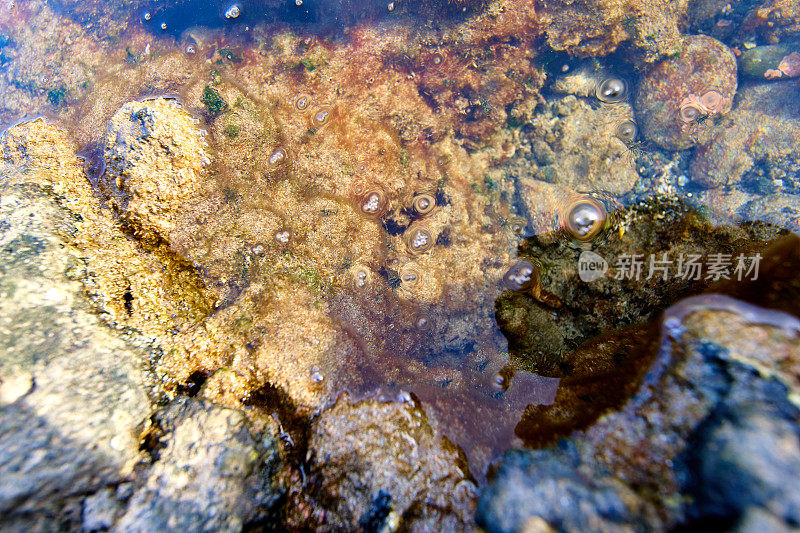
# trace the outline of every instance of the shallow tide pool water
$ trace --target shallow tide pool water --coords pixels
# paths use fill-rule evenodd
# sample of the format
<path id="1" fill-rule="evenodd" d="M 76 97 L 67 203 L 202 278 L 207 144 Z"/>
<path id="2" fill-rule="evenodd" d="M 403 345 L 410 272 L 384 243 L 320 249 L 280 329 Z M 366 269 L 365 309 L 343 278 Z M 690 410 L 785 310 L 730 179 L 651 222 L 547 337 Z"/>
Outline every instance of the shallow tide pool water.
<path id="1" fill-rule="evenodd" d="M 236 411 L 258 431 L 276 431 L 287 506 L 281 528 L 382 530 L 463 527 L 414 520 L 429 516 L 395 494 L 387 469 L 385 490 L 359 500 L 342 487 L 332 503 L 310 488 L 315 469 L 338 488 L 337 473 L 320 460 L 324 431 L 342 405 L 407 404 L 419 409 L 469 485 L 467 510 L 488 479 L 501 479 L 507 450 L 539 450 L 582 434 L 595 445 L 608 437 L 609 413 L 626 412 L 648 403 L 671 364 L 663 362 L 695 312 L 729 312 L 748 325 L 776 328 L 793 339 L 798 331 L 797 235 L 800 218 L 800 7 L 774 3 L 660 2 L 646 17 L 638 4 L 465 0 L 376 2 L 251 0 L 239 2 L 30 0 L 0 5 L 0 127 L 4 129 L 0 232 L 15 227 L 28 186 L 43 192 L 72 217 L 54 230 L 78 261 L 69 275 L 102 323 L 143 349 L 138 360 L 154 410 L 191 397 Z M 169 423 L 133 415 L 140 465 L 173 451 Z M 371 423 L 405 439 L 395 419 L 352 415 L 339 435 L 356 436 L 352 454 L 359 456 Z M 8 322 L 0 388 L 34 372 L 15 360 L 14 322 Z M 652 514 L 642 513 L 639 523 L 672 527 L 692 514 L 674 513 L 663 494 Z M 796 392 L 796 353 L 760 365 Z M 649 437 L 602 452 L 587 452 L 616 472 L 611 455 L 638 457 Z M 398 460 L 421 461 L 420 439 L 410 437 Z M 618 476 L 647 494 L 654 477 L 636 479 L 621 469 Z M 253 529 L 272 522 L 249 510 L 243 520 Z M 508 530 L 488 518 L 483 506 L 482 528 Z M 656 459 L 642 459 L 641 472 L 653 472 Z M 544 522 L 570 527 L 540 509 Z M 421 478 L 428 484 L 437 476 L 420 466 Z"/>

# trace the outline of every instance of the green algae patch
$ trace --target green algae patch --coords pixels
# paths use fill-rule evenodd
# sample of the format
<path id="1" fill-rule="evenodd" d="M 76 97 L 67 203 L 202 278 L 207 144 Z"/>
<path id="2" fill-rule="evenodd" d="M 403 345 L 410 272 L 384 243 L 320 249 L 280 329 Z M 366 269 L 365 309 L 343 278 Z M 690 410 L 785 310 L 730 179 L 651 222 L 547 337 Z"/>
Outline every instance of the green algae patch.
<path id="1" fill-rule="evenodd" d="M 234 138 L 239 135 L 240 127 L 234 124 L 228 124 L 223 129 L 223 133 L 226 137 L 230 138 Z"/>
<path id="2" fill-rule="evenodd" d="M 205 106 L 210 115 L 215 116 L 225 112 L 229 107 L 228 103 L 223 98 L 218 90 L 208 85 L 206 85 L 203 90 L 201 101 Z"/>

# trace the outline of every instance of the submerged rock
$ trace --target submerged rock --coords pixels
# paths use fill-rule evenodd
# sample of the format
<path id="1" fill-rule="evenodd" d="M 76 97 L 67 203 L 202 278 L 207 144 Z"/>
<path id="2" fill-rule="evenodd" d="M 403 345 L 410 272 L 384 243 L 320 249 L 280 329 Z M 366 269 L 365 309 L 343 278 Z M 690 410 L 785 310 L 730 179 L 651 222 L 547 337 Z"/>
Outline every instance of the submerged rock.
<path id="1" fill-rule="evenodd" d="M 144 236 L 169 241 L 169 235 L 175 226 L 175 220 L 182 205 L 196 190 L 205 165 L 210 162 L 204 148 L 203 138 L 191 115 L 179 107 L 176 102 L 163 99 L 127 103 L 112 118 L 105 141 L 106 185 L 123 217 Z"/>
<path id="2" fill-rule="evenodd" d="M 686 12 L 688 2 L 683 1 L 666 3 L 633 2 L 624 4 L 602 0 L 586 0 L 575 2 L 568 0 L 560 0 L 542 5 L 540 22 L 547 37 L 548 43 L 553 49 L 567 51 L 574 55 L 584 57 L 605 55 L 615 50 L 622 43 L 629 40 L 633 47 L 634 53 L 646 62 L 653 62 L 662 56 L 674 53 L 680 49 L 681 34 L 680 30 L 681 20 Z"/>
<path id="3" fill-rule="evenodd" d="M 159 354 L 140 334 L 112 329 L 113 319 L 101 313 L 85 292 L 90 267 L 82 253 L 92 246 L 85 233 L 88 228 L 95 238 L 107 237 L 103 250 L 123 251 L 125 239 L 104 221 L 80 163 L 62 132 L 40 120 L 18 126 L 6 133 L 0 148 L 0 371 L 0 518 L 11 530 L 98 529 L 139 530 L 193 528 L 212 523 L 216 529 L 240 531 L 245 522 L 271 523 L 280 492 L 272 482 L 278 465 L 276 441 L 267 430 L 259 436 L 242 413 L 197 400 L 177 400 L 152 417 L 152 400 L 164 398 L 148 369 Z M 89 247 L 79 251 L 77 242 Z M 140 446 L 152 454 L 143 456 Z"/>
<path id="4" fill-rule="evenodd" d="M 709 141 L 717 119 L 731 110 L 737 87 L 737 67 L 735 55 L 722 43 L 705 35 L 684 37 L 682 46 L 673 57 L 662 60 L 648 70 L 640 82 L 635 104 L 637 115 L 641 120 L 643 133 L 645 137 L 663 148 L 671 150 L 682 150 L 697 144 L 704 144 Z"/>
<path id="5" fill-rule="evenodd" d="M 764 80 L 795 78 L 800 76 L 800 43 L 792 45 L 788 44 L 757 46 L 749 50 L 744 51 L 739 57 L 739 63 L 742 74 L 755 79 Z"/>
<path id="6" fill-rule="evenodd" d="M 716 130 L 714 137 L 708 144 L 697 149 L 691 163 L 691 174 L 694 181 L 707 187 L 735 186 L 751 193 L 766 194 L 778 192 L 800 193 L 800 87 L 795 83 L 785 82 L 773 84 L 748 85 L 739 92 L 737 108 L 731 112 L 726 123 Z"/>
<path id="7" fill-rule="evenodd" d="M 638 178 L 634 158 L 626 142 L 617 135 L 618 126 L 633 118 L 632 108 L 624 102 L 593 107 L 585 101 L 568 96 L 550 103 L 521 128 L 519 143 L 512 158 L 505 165 L 507 171 L 518 181 L 526 181 L 532 178 L 549 183 L 566 191 L 585 192 L 603 192 L 619 196 L 630 190 Z M 522 194 L 529 211 L 535 210 L 540 195 L 536 194 L 529 198 L 527 194 Z"/>

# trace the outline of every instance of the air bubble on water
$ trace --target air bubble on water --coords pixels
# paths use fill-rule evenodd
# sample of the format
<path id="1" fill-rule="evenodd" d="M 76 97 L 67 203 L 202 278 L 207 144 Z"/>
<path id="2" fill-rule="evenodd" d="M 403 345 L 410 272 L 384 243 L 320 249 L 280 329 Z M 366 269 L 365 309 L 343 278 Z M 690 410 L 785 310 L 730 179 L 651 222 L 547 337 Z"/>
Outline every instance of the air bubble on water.
<path id="1" fill-rule="evenodd" d="M 663 326 L 666 333 L 670 338 L 676 339 L 680 338 L 686 329 L 681 323 L 680 319 L 676 317 L 670 317 L 663 322 Z"/>
<path id="2" fill-rule="evenodd" d="M 237 18 L 240 14 L 241 12 L 240 7 L 236 4 L 234 4 L 228 8 L 225 13 L 225 18 L 229 19 L 233 19 Z"/>
<path id="3" fill-rule="evenodd" d="M 167 24 L 166 22 L 162 22 L 160 26 L 162 30 L 166 30 L 167 28 Z"/>

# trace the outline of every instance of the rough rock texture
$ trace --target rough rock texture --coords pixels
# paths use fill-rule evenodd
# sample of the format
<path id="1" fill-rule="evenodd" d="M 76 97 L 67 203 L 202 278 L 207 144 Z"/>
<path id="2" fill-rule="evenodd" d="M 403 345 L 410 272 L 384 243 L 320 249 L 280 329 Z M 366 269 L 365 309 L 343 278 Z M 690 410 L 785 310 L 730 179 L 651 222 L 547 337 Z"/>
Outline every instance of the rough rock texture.
<path id="1" fill-rule="evenodd" d="M 507 172 L 520 181 L 532 178 L 551 183 L 560 188 L 579 193 L 596 192 L 620 195 L 630 190 L 637 178 L 634 158 L 625 142 L 616 136 L 616 128 L 623 122 L 633 118 L 632 108 L 624 103 L 591 107 L 586 101 L 568 96 L 550 103 L 521 128 L 519 143 L 513 157 L 506 165 Z M 539 197 L 523 195 L 528 210 L 534 210 Z"/>
<path id="2" fill-rule="evenodd" d="M 576 531 L 589 527 L 610 530 L 622 524 L 645 523 L 658 530 L 680 524 L 725 527 L 766 514 L 766 519 L 786 528 L 798 522 L 798 489 L 793 481 L 800 471 L 800 443 L 797 428 L 800 410 L 796 407 L 800 356 L 800 320 L 788 314 L 769 312 L 733 299 L 702 298 L 684 302 L 666 312 L 665 335 L 657 359 L 644 378 L 642 387 L 620 411 L 607 414 L 585 432 L 576 432 L 559 447 L 510 454 L 480 498 L 478 520 L 490 531 L 517 531 L 531 516 L 546 520 L 553 527 Z M 566 490 L 567 499 L 556 498 Z"/>
<path id="3" fill-rule="evenodd" d="M 181 206 L 196 190 L 205 165 L 210 162 L 204 150 L 205 142 L 193 118 L 173 101 L 157 99 L 141 102 L 133 102 L 125 105 L 112 117 L 105 142 L 106 181 L 119 209 L 127 221 L 136 226 L 143 235 L 151 237 L 156 236 L 168 241 L 170 232 L 174 229 L 176 216 Z"/>
<path id="4" fill-rule="evenodd" d="M 410 530 L 462 530 L 471 528 L 475 500 L 476 486 L 469 476 L 466 463 L 461 452 L 451 444 L 434 433 L 422 408 L 410 399 L 398 402 L 367 401 L 351 404 L 344 398 L 312 423 L 309 445 L 309 468 L 303 492 L 293 495 L 301 501 L 289 508 L 296 519 L 313 511 L 319 530 L 352 530 L 361 527 L 367 531 L 395 530 L 399 527 Z"/>
<path id="5" fill-rule="evenodd" d="M 86 232 L 123 252 L 122 235 L 103 219 L 78 159 L 62 132 L 40 120 L 12 128 L 0 144 L 0 400 L 0 518 L 7 529 L 20 531 L 64 529 L 193 530 L 206 525 L 216 530 L 240 531 L 244 522 L 274 523 L 274 505 L 281 494 L 271 481 L 278 465 L 276 441 L 268 429 L 255 433 L 243 413 L 197 400 L 177 400 L 151 418 L 151 397 L 163 397 L 146 370 L 159 355 L 138 333 L 110 328 L 111 315 L 102 316 L 85 293 L 92 266 L 81 253 L 95 245 Z M 150 456 L 140 454 L 140 445 L 149 449 Z"/>
<path id="6" fill-rule="evenodd" d="M 114 526 L 117 531 L 240 531 L 247 521 L 261 521 L 278 501 L 281 493 L 270 481 L 279 464 L 276 439 L 269 435 L 260 440 L 251 433 L 247 419 L 242 412 L 217 406 L 205 400 L 178 399 L 152 417 L 154 437 L 158 439 L 153 451 L 156 461 L 146 474 L 143 485 L 134 492 L 129 501 L 125 513 Z"/>
<path id="7" fill-rule="evenodd" d="M 563 50 L 579 56 L 599 56 L 614 51 L 622 41 L 631 41 L 635 51 L 644 61 L 651 62 L 662 56 L 671 54 L 679 50 L 681 41 L 680 20 L 686 13 L 688 1 L 658 2 L 647 0 L 624 3 L 602 0 L 556 0 L 542 3 L 542 27 L 547 35 L 548 43 L 554 50 Z"/>
<path id="8" fill-rule="evenodd" d="M 565 444 L 563 449 L 549 449 L 530 451 L 514 451 L 506 454 L 490 485 L 482 492 L 478 508 L 478 522 L 490 532 L 508 532 L 533 531 L 634 531 L 635 519 L 627 503 L 636 500 L 635 492 L 611 476 L 600 477 L 585 468 L 581 469 L 581 459 L 573 447 Z"/>
<path id="9" fill-rule="evenodd" d="M 662 60 L 647 70 L 639 85 L 635 105 L 644 136 L 663 148 L 671 150 L 681 150 L 697 144 L 704 144 L 709 141 L 717 118 L 731 110 L 737 87 L 737 65 L 735 56 L 724 44 L 709 37 L 699 35 L 685 37 L 680 48 L 673 57 Z M 708 109 L 700 109 L 691 100 L 698 99 L 712 90 L 719 94 L 720 100 Z M 691 104 L 701 111 L 692 121 L 683 121 L 681 114 L 681 108 Z"/>
<path id="10" fill-rule="evenodd" d="M 114 485 L 128 477 L 138 454 L 138 431 L 151 410 L 142 365 L 148 354 L 141 344 L 135 347 L 136 337 L 126 338 L 101 321 L 78 280 L 85 266 L 79 253 L 69 244 L 79 217 L 61 203 L 58 188 L 50 179 L 84 180 L 79 162 L 62 135 L 40 123 L 21 127 L 0 145 L 0 294 L 0 479 L 0 521 L 22 527 L 52 529 L 80 518 L 71 511 L 70 499 Z M 33 133 L 25 141 L 25 132 Z M 35 513 L 28 523 L 29 513 Z"/>
<path id="11" fill-rule="evenodd" d="M 735 226 L 722 224 L 718 226 L 706 219 L 693 207 L 667 198 L 654 198 L 610 213 L 607 228 L 591 242 L 591 251 L 605 260 L 608 268 L 606 275 L 587 283 L 580 278 L 579 263 L 585 248 L 579 246 L 562 231 L 533 237 L 525 241 L 520 249 L 519 257 L 541 266 L 541 287 L 558 298 L 557 319 L 552 318 L 554 310 L 529 293 L 506 291 L 496 302 L 496 320 L 509 340 L 509 349 L 517 364 L 535 373 L 562 378 L 559 395 L 569 388 L 565 382 L 582 381 L 583 369 L 599 370 L 604 350 L 601 345 L 584 351 L 574 349 L 597 335 L 621 328 L 644 324 L 676 300 L 701 291 L 712 283 L 706 269 L 697 277 L 678 274 L 678 258 L 697 254 L 704 263 L 717 254 L 729 254 L 733 257 L 740 253 L 749 252 L 749 248 L 777 238 L 781 230 L 767 225 Z M 642 265 L 638 276 L 623 262 L 633 253 L 638 254 Z M 590 412 L 599 401 L 588 400 L 575 411 Z M 616 368 L 628 364 L 618 353 L 611 368 Z M 651 256 L 655 266 L 661 265 L 661 270 L 650 268 Z"/>
<path id="12" fill-rule="evenodd" d="M 781 82 L 773 84 L 749 85 L 742 88 L 737 97 L 737 105 L 723 125 L 717 129 L 711 142 L 696 151 L 690 167 L 692 179 L 706 187 L 736 186 L 748 193 L 768 194 L 777 192 L 800 193 L 800 87 L 794 82 Z"/>

